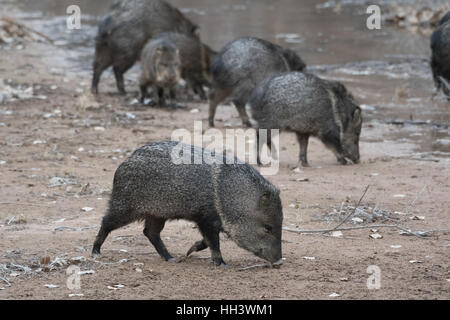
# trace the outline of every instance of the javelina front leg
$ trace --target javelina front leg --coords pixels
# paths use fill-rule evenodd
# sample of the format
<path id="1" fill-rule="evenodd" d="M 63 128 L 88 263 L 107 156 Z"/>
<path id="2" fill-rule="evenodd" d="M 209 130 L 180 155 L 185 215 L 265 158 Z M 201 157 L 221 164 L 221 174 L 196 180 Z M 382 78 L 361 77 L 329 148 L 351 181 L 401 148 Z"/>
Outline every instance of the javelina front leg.
<path id="1" fill-rule="evenodd" d="M 145 103 L 145 99 L 147 96 L 147 84 L 145 84 L 141 82 L 140 86 L 141 96 L 140 101 L 143 105 Z"/>
<path id="2" fill-rule="evenodd" d="M 345 158 L 343 154 L 343 150 L 341 144 L 339 136 L 331 131 L 323 135 L 320 135 L 320 138 L 325 145 L 334 153 L 336 157 L 338 162 L 343 165 L 347 165 L 347 161 Z"/>
<path id="3" fill-rule="evenodd" d="M 271 130 L 269 129 L 266 130 L 266 139 L 261 142 L 260 129 L 256 129 L 256 137 L 257 157 L 257 162 L 258 166 L 262 166 L 263 165 L 260 159 L 260 155 L 264 144 L 267 144 L 268 150 L 270 152 L 270 156 L 272 156 L 272 154 L 277 152 L 277 151 L 274 145 L 272 145 L 272 141 Z"/>
<path id="4" fill-rule="evenodd" d="M 191 253 L 201 251 L 207 248 L 208 247 L 205 241 L 204 240 L 200 240 L 200 241 L 195 242 L 193 246 L 190 248 L 186 254 L 186 256 L 189 256 Z"/>
<path id="5" fill-rule="evenodd" d="M 217 266 L 223 265 L 227 266 L 223 259 L 220 250 L 219 234 L 219 230 L 212 228 L 210 224 L 199 224 L 199 229 L 204 239 L 205 244 L 210 248 L 211 252 L 211 256 L 213 263 Z"/>
<path id="6" fill-rule="evenodd" d="M 153 217 L 150 217 L 145 220 L 145 228 L 143 232 L 144 234 L 149 240 L 153 245 L 161 257 L 167 261 L 173 262 L 175 259 L 169 253 L 160 237 L 160 233 L 164 227 L 165 223 L 165 220 Z"/>
<path id="7" fill-rule="evenodd" d="M 308 145 L 309 135 L 305 134 L 296 133 L 297 137 L 300 147 L 299 160 L 302 166 L 304 167 L 308 167 L 309 165 L 307 159 L 307 149 Z"/>

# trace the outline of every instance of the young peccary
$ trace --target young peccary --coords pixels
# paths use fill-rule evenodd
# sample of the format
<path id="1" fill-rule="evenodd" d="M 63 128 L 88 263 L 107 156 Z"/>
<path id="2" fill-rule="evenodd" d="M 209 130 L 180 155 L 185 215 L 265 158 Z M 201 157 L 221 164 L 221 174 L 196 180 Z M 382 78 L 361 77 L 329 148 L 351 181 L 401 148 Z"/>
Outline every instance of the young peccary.
<path id="1" fill-rule="evenodd" d="M 225 232 L 241 247 L 272 263 L 281 260 L 282 208 L 278 189 L 260 175 L 253 167 L 238 160 L 231 161 L 224 156 L 193 146 L 175 142 L 157 142 L 137 149 L 127 160 L 120 165 L 115 174 L 112 193 L 109 203 L 109 209 L 103 218 L 101 227 L 94 244 L 92 254 L 100 254 L 100 248 L 110 232 L 135 221 L 141 220 L 145 222 L 144 235 L 148 238 L 162 258 L 168 261 L 174 261 L 161 239 L 160 234 L 167 220 L 182 219 L 196 222 L 203 239 L 194 243 L 186 254 L 210 248 L 214 265 L 225 264 L 220 251 L 219 240 L 219 232 Z M 181 163 L 180 158 L 189 160 Z M 194 165 L 194 159 L 203 159 L 198 161 Z"/>
<path id="2" fill-rule="evenodd" d="M 438 93 L 441 88 L 446 96 L 450 100 L 450 35 L 450 22 L 446 22 L 436 29 L 431 36 L 431 48 L 432 52 L 431 63 L 431 67 L 433 75 L 434 82 L 436 87 L 436 93 Z"/>
<path id="3" fill-rule="evenodd" d="M 221 102 L 230 96 L 238 111 L 244 125 L 250 126 L 247 115 L 245 111 L 245 106 L 252 91 L 257 85 L 267 77 L 276 73 L 288 71 L 301 71 L 305 68 L 305 64 L 297 54 L 291 50 L 271 43 L 265 40 L 251 37 L 240 38 L 229 43 L 219 52 L 214 60 L 211 68 L 213 81 L 210 95 L 209 116 L 209 126 L 214 127 L 214 118 L 217 106 Z"/>
<path id="4" fill-rule="evenodd" d="M 213 60 L 217 53 L 206 45 L 201 43 L 198 38 L 185 34 L 173 32 L 166 32 L 156 36 L 155 39 L 167 39 L 171 41 L 176 45 L 180 52 L 181 68 L 181 76 L 187 83 L 190 88 L 205 101 L 206 97 L 203 87 L 204 86 L 210 87 L 211 83 L 210 68 Z"/>
<path id="5" fill-rule="evenodd" d="M 317 136 L 335 154 L 339 163 L 344 164 L 348 163 L 345 158 L 349 158 L 353 163 L 359 163 L 360 158 L 359 151 L 359 139 L 362 123 L 361 109 L 355 103 L 352 96 L 340 82 L 327 81 L 312 75 L 298 72 L 290 72 L 276 75 L 264 80 L 253 92 L 249 100 L 248 112 L 254 127 L 258 129 L 277 129 L 295 132 L 300 146 L 300 161 L 302 166 L 308 166 L 307 155 L 308 140 L 310 136 Z M 269 136 L 267 143 L 270 150 L 271 140 Z M 258 161 L 260 164 L 259 157 L 260 149 L 258 152 Z M 257 134 L 258 142 L 259 147 L 259 135 Z"/>
<path id="6" fill-rule="evenodd" d="M 123 75 L 139 58 L 143 48 L 150 38 L 161 32 L 171 31 L 175 31 L 188 34 L 194 36 L 198 35 L 198 28 L 178 10 L 166 2 L 161 0 L 115 0 L 111 6 L 111 12 L 100 22 L 96 42 L 95 58 L 93 68 L 92 93 L 98 94 L 98 86 L 102 72 L 112 64 L 118 90 L 121 94 L 125 94 L 124 80 Z"/>
<path id="7" fill-rule="evenodd" d="M 169 91 L 173 98 L 173 90 L 180 79 L 181 69 L 181 65 L 179 51 L 175 44 L 169 40 L 164 38 L 162 39 L 153 39 L 143 48 L 141 60 L 142 70 L 140 79 L 141 101 L 143 104 L 147 93 L 147 87 L 152 85 L 155 105 L 165 106 L 165 99 L 166 91 Z"/>

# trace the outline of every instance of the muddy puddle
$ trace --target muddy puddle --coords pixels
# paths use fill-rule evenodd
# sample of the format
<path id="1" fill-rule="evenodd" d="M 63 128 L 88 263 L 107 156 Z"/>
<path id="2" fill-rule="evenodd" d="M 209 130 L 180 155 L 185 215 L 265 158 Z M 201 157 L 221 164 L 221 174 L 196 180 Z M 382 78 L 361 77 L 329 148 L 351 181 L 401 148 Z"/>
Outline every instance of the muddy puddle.
<path id="1" fill-rule="evenodd" d="M 265 0 L 232 0 L 228 1 L 208 0 L 170 0 L 190 18 L 201 26 L 201 36 L 204 42 L 218 50 L 229 41 L 237 37 L 251 35 L 261 37 L 296 50 L 308 64 L 308 70 L 325 78 L 342 81 L 348 86 L 364 109 L 366 123 L 371 128 L 383 127 L 389 130 L 363 130 L 362 141 L 388 140 L 413 146 L 407 150 L 418 155 L 427 154 L 437 157 L 450 157 L 450 104 L 440 94 L 432 101 L 434 86 L 429 65 L 429 36 L 383 24 L 381 30 L 368 30 L 366 26 L 366 1 L 360 0 L 326 1 L 304 0 L 284 0 L 276 2 Z M 97 22 L 107 12 L 110 0 L 91 1 L 87 0 L 20 0 L 16 1 L 0 0 L 3 15 L 13 11 L 14 16 L 53 39 L 62 54 L 68 71 L 90 76 Z M 66 8 L 74 4 L 79 5 L 82 13 L 82 30 L 67 30 L 66 25 Z M 433 7 L 441 1 L 404 0 L 396 3 L 405 4 L 423 3 Z M 140 68 L 136 66 L 125 75 L 129 81 L 135 81 Z M 384 6 L 393 2 L 377 0 L 371 2 Z M 48 55 L 48 62 L 52 60 L 51 53 L 42 53 Z M 106 72 L 105 77 L 111 76 Z"/>

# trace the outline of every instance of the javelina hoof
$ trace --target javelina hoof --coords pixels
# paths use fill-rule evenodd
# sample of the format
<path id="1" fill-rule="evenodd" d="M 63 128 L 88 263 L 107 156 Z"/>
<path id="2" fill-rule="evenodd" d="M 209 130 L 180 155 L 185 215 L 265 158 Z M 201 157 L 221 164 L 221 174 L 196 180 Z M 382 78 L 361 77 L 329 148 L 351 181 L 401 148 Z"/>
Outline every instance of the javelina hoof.
<path id="1" fill-rule="evenodd" d="M 302 167 L 310 167 L 309 163 L 307 162 L 303 162 L 303 161 L 300 163 Z"/>
<path id="2" fill-rule="evenodd" d="M 347 165 L 348 163 L 348 162 L 345 158 L 342 158 L 338 159 L 338 162 L 342 165 Z"/>
<path id="3" fill-rule="evenodd" d="M 91 255 L 92 258 L 95 258 L 100 256 L 101 255 L 100 250 L 93 249 Z"/>
<path id="4" fill-rule="evenodd" d="M 215 258 L 217 259 L 213 259 L 213 264 L 217 267 L 222 267 L 227 268 L 228 266 L 222 258 Z"/>
<path id="5" fill-rule="evenodd" d="M 213 128 L 215 126 L 214 123 L 214 119 L 209 118 L 209 126 Z"/>

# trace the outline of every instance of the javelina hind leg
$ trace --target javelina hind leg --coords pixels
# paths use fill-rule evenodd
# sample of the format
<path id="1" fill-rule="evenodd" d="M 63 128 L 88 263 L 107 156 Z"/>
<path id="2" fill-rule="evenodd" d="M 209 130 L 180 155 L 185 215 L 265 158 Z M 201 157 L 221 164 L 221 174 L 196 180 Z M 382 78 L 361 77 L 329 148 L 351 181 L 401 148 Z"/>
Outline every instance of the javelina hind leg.
<path id="1" fill-rule="evenodd" d="M 239 114 L 239 115 L 243 122 L 243 125 L 247 127 L 251 127 L 251 125 L 247 114 L 245 108 L 245 103 L 243 103 L 239 101 L 233 101 L 233 102 L 235 105 Z"/>
<path id="2" fill-rule="evenodd" d="M 120 214 L 116 215 L 112 214 L 108 214 L 103 217 L 102 224 L 95 241 L 93 246 L 92 255 L 96 255 L 100 254 L 100 249 L 105 240 L 111 231 L 115 230 L 128 224 L 132 222 L 130 221 L 121 219 L 117 219 L 118 216 L 122 217 L 126 217 L 131 216 L 126 214 Z"/>
<path id="3" fill-rule="evenodd" d="M 298 142 L 299 142 L 300 148 L 299 160 L 302 166 L 304 167 L 308 167 L 309 165 L 307 159 L 307 149 L 309 137 L 309 135 L 305 134 L 296 133 Z"/>
<path id="4" fill-rule="evenodd" d="M 213 263 L 217 266 L 223 265 L 226 266 L 226 264 L 223 259 L 220 250 L 219 234 L 219 230 L 217 230 L 211 226 L 208 222 L 208 224 L 199 224 L 199 229 L 204 239 L 206 245 L 210 248 L 211 252 L 211 256 Z"/>
<path id="5" fill-rule="evenodd" d="M 124 85 L 124 75 L 123 77 L 124 72 L 119 68 L 115 66 L 114 65 L 113 69 L 116 81 L 117 88 L 120 94 L 122 95 L 126 95 L 126 93 Z"/>
<path id="6" fill-rule="evenodd" d="M 223 101 L 229 94 L 230 93 L 226 90 L 214 89 L 210 91 L 209 100 L 210 98 L 209 105 L 209 123 L 210 127 L 214 127 L 214 119 L 216 111 L 216 109 L 219 103 Z"/>
<path id="7" fill-rule="evenodd" d="M 189 256 L 191 253 L 201 251 L 207 248 L 208 247 L 204 240 L 200 240 L 200 241 L 195 242 L 193 246 L 190 248 L 186 254 L 186 256 Z"/>
<path id="8" fill-rule="evenodd" d="M 150 217 L 145 220 L 145 227 L 143 233 L 149 240 L 153 245 L 161 257 L 167 261 L 174 262 L 175 260 L 169 253 L 160 237 L 160 233 L 164 227 L 165 223 L 165 220 L 158 218 Z"/>

